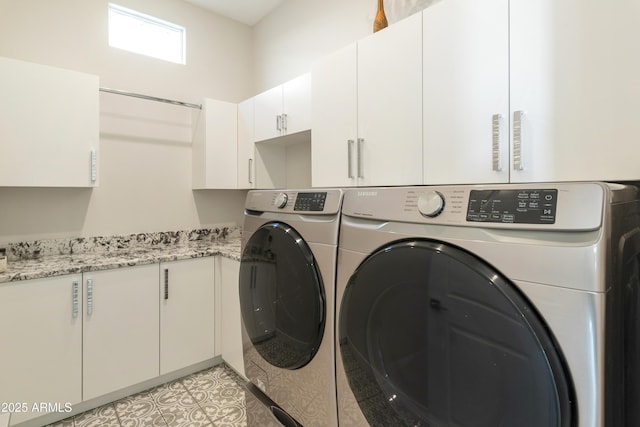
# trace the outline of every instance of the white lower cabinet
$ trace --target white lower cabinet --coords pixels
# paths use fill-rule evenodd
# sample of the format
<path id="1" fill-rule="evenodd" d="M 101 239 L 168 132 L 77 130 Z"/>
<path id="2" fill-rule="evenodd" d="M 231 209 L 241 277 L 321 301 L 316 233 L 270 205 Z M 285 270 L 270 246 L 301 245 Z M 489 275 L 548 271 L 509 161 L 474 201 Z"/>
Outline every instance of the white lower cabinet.
<path id="1" fill-rule="evenodd" d="M 12 412 L 11 425 L 44 415 L 51 411 L 60 412 L 61 418 L 77 404 L 107 395 L 212 359 L 216 356 L 215 341 L 215 272 L 216 257 L 199 258 L 152 264 L 0 284 L 0 406 L 0 411 Z M 233 312 L 233 323 L 223 331 L 233 342 L 241 360 L 239 303 L 236 284 L 234 307 L 223 307 L 223 313 Z M 226 282 L 237 281 L 239 262 L 225 259 L 221 270 Z M 243 372 L 233 361 L 233 369 Z"/>
<path id="2" fill-rule="evenodd" d="M 221 288 L 221 323 L 224 326 L 221 331 L 221 338 L 222 356 L 223 360 L 237 372 L 244 376 L 245 374 L 244 368 L 242 338 L 241 327 L 241 316 L 238 287 L 240 262 L 238 261 L 226 258 L 220 258 L 220 268 L 221 272 L 220 276 Z"/>
<path id="3" fill-rule="evenodd" d="M 83 275 L 84 285 L 83 372 L 83 400 L 88 400 L 159 376 L 159 335 L 158 330 L 159 318 L 158 263 L 133 267 L 91 272 Z"/>
<path id="4" fill-rule="evenodd" d="M 41 402 L 61 405 L 59 410 L 64 411 L 67 403 L 72 405 L 81 402 L 82 380 L 82 347 L 81 275 L 69 275 L 50 278 L 0 284 L 0 406 L 0 411 L 13 413 L 11 420 L 12 425 L 43 415 L 47 409 L 39 406 Z M 77 296 L 74 305 L 74 288 Z"/>
<path id="5" fill-rule="evenodd" d="M 214 345 L 214 257 L 209 257 L 160 263 L 160 370 L 161 375 L 213 358 L 215 354 Z"/>

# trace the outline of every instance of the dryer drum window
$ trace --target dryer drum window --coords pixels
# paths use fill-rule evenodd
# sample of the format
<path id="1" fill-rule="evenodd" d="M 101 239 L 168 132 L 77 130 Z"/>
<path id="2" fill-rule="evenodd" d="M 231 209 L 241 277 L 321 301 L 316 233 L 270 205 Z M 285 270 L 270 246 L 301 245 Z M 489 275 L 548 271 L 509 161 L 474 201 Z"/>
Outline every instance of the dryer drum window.
<path id="1" fill-rule="evenodd" d="M 338 328 L 341 356 L 350 387 L 364 415 L 372 426 L 437 426 L 488 427 L 505 426 L 534 427 L 575 426 L 573 389 L 563 358 L 544 322 L 515 286 L 486 263 L 459 248 L 437 241 L 415 239 L 391 243 L 373 253 L 360 265 L 348 282 L 340 309 Z"/>
<path id="2" fill-rule="evenodd" d="M 264 225 L 254 232 L 246 244 L 241 257 L 239 288 L 241 311 L 245 329 L 258 353 L 269 363 L 280 368 L 289 369 L 297 369 L 307 364 L 317 352 L 323 336 L 326 316 L 326 304 L 325 293 L 320 272 L 312 252 L 308 245 L 296 230 L 282 222 L 272 222 Z"/>

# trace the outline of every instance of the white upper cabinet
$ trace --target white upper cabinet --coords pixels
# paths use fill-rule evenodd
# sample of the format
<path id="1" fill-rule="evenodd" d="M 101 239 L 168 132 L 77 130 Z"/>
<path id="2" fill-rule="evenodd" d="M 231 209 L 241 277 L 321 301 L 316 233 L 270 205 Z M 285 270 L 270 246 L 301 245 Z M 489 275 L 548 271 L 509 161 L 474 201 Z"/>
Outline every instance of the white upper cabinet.
<path id="1" fill-rule="evenodd" d="M 509 181 L 509 31 L 508 0 L 449 0 L 432 5 L 423 11 L 423 88 L 424 184 L 498 183 Z"/>
<path id="2" fill-rule="evenodd" d="M 606 180 L 636 180 L 640 178 L 640 168 L 635 155 L 640 150 L 633 136 L 640 132 L 640 121 L 636 119 L 640 109 L 640 56 L 635 55 L 640 9 L 628 2 L 613 8 L 603 8 L 601 4 L 579 1 L 488 0 L 483 2 L 468 0 L 446 0 L 424 10 L 424 184 Z"/>
<path id="3" fill-rule="evenodd" d="M 250 98 L 238 104 L 237 111 L 238 116 L 237 147 L 237 184 L 239 189 L 248 189 L 255 188 L 255 158 L 254 133 L 253 123 L 254 119 L 254 99 Z"/>
<path id="4" fill-rule="evenodd" d="M 201 111 L 194 112 L 194 120 L 195 124 L 192 151 L 192 188 L 197 189 L 233 189 L 238 188 L 238 144 L 237 140 L 238 124 L 238 104 L 210 99 L 204 99 Z"/>
<path id="5" fill-rule="evenodd" d="M 357 44 L 352 44 L 314 63 L 312 71 L 312 166 L 312 186 L 317 187 L 357 186 L 353 156 L 357 137 Z"/>
<path id="6" fill-rule="evenodd" d="M 311 78 L 309 72 L 278 86 L 254 96 L 254 141 L 261 141 L 295 133 L 310 129 L 311 123 L 311 113 L 310 98 Z"/>
<path id="7" fill-rule="evenodd" d="M 636 180 L 640 178 L 639 150 L 636 135 L 640 134 L 640 79 L 640 57 L 637 53 L 637 42 L 639 35 L 640 9 L 635 2 L 619 2 L 613 7 L 604 7 L 602 3 L 576 0 L 559 1 L 547 0 L 510 0 L 510 92 L 512 129 L 511 182 L 582 180 Z"/>
<path id="8" fill-rule="evenodd" d="M 333 54 L 315 64 L 313 71 L 312 107 L 313 113 L 312 156 L 312 186 L 395 185 L 422 184 L 422 14 L 416 14 Z"/>
<path id="9" fill-rule="evenodd" d="M 99 144 L 99 84 L 97 76 L 6 58 L 0 57 L 0 186 L 59 187 L 91 187 L 98 184 L 97 169 Z"/>
<path id="10" fill-rule="evenodd" d="M 360 185 L 412 185 L 422 184 L 422 16 L 419 12 L 403 20 L 358 42 L 358 132 L 356 169 Z"/>

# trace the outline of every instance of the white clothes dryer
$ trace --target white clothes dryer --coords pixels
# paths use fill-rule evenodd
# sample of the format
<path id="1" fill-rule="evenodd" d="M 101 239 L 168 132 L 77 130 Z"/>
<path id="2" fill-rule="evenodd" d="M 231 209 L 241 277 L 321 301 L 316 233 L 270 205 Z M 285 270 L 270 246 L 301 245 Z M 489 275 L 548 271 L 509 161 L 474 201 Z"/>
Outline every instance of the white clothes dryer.
<path id="1" fill-rule="evenodd" d="M 640 205 L 637 187 L 599 183 L 547 183 L 541 184 L 345 189 L 338 259 L 337 299 L 339 307 L 336 329 L 338 408 L 340 426 L 573 427 L 638 426 L 639 350 Z"/>
<path id="2" fill-rule="evenodd" d="M 313 190 L 255 190 L 248 193 L 246 200 L 239 282 L 239 290 L 243 329 L 243 344 L 245 371 L 248 379 L 297 422 L 307 427 L 328 427 L 337 425 L 337 411 L 335 377 L 334 321 L 335 315 L 335 281 L 340 212 L 343 194 L 339 189 Z"/>

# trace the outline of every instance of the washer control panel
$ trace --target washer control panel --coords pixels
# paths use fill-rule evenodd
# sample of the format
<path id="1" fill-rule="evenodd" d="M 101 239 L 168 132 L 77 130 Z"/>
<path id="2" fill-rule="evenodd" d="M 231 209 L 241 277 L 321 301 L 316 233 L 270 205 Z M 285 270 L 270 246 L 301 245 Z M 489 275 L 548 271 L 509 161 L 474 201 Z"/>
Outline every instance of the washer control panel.
<path id="1" fill-rule="evenodd" d="M 471 190 L 469 194 L 466 221 L 528 224 L 555 224 L 558 195 L 558 189 L 517 189 L 511 190 L 499 189 L 494 190 Z"/>
<path id="2" fill-rule="evenodd" d="M 280 214 L 321 215 L 333 215 L 339 213 L 342 205 L 343 194 L 343 190 L 339 189 L 315 189 L 295 190 L 284 189 L 280 190 L 251 190 L 247 195 L 245 203 L 245 210 L 257 214 L 261 212 L 276 212 Z"/>
<path id="3" fill-rule="evenodd" d="M 294 206 L 294 211 L 323 211 L 327 197 L 327 192 L 302 192 L 297 194 Z"/>

